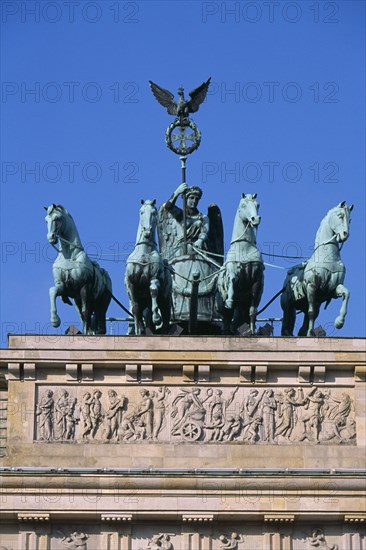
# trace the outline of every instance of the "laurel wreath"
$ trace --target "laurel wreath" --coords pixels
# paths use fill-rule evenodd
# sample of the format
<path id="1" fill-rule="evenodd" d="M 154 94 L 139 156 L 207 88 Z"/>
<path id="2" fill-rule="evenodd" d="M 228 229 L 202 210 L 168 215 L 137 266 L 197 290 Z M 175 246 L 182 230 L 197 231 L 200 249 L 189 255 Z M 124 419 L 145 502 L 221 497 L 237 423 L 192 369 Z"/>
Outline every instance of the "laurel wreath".
<path id="1" fill-rule="evenodd" d="M 190 154 L 198 148 L 200 144 L 201 140 L 201 133 L 194 121 L 188 119 L 182 122 L 180 119 L 176 119 L 173 123 L 170 124 L 166 131 L 165 140 L 168 147 L 171 150 L 175 153 L 181 155 L 186 155 Z M 193 144 L 189 147 L 183 146 L 184 147 L 174 145 L 172 139 L 172 135 L 173 131 L 177 128 L 186 128 L 188 127 L 191 129 L 194 135 L 194 140 Z"/>

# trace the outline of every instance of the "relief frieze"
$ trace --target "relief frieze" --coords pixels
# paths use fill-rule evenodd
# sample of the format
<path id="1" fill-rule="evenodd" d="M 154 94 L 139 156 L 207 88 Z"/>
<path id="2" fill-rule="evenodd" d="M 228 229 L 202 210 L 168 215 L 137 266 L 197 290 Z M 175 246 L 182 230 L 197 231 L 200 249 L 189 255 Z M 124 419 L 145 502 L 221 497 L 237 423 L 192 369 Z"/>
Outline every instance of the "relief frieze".
<path id="1" fill-rule="evenodd" d="M 356 444 L 356 424 L 354 416 L 354 403 L 350 389 L 308 387 L 285 387 L 265 388 L 197 386 L 151 386 L 147 388 L 139 386 L 116 386 L 111 387 L 105 386 L 69 386 L 65 388 L 58 386 L 49 387 L 39 386 L 37 390 L 35 417 L 35 440 L 42 442 L 60 441 L 65 442 L 94 443 L 188 442 L 225 444 Z"/>

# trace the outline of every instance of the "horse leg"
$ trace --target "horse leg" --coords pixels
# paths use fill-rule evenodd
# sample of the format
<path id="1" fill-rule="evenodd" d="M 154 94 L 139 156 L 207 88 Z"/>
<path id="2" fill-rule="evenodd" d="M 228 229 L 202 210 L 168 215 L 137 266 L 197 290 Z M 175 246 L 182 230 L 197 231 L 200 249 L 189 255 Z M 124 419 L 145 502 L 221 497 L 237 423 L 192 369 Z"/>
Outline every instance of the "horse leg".
<path id="1" fill-rule="evenodd" d="M 335 327 L 339 329 L 343 327 L 345 319 L 347 312 L 348 303 L 350 295 L 350 291 L 340 283 L 336 288 L 334 294 L 336 298 L 342 297 L 342 303 L 339 315 L 337 317 L 334 323 Z"/>
<path id="2" fill-rule="evenodd" d="M 227 292 L 227 296 L 224 304 L 226 309 L 233 309 L 234 307 L 234 290 L 235 272 L 229 267 L 230 263 L 226 268 L 226 274 Z"/>
<path id="3" fill-rule="evenodd" d="M 236 305 L 232 313 L 232 317 L 230 327 L 230 334 L 236 334 L 239 328 L 244 324 L 249 325 L 249 304 L 244 301 L 238 302 L 238 298 L 236 301 Z"/>
<path id="4" fill-rule="evenodd" d="M 50 311 L 51 319 L 52 326 L 56 328 L 60 326 L 61 322 L 60 318 L 57 313 L 56 300 L 57 296 L 61 296 L 64 292 L 64 287 L 63 283 L 59 282 L 55 282 L 55 286 L 49 289 L 50 303 Z"/>
<path id="5" fill-rule="evenodd" d="M 222 318 L 222 322 L 221 331 L 222 334 L 226 335 L 230 334 L 230 326 L 232 315 L 232 311 L 227 309 L 224 305 L 223 289 L 221 286 L 217 293 L 216 298 L 216 303 L 217 311 Z"/>
<path id="6" fill-rule="evenodd" d="M 139 304 L 137 300 L 132 299 L 131 302 L 132 308 L 131 308 L 135 323 L 135 335 L 141 335 L 144 331 L 144 326 L 142 318 L 142 312 Z"/>
<path id="7" fill-rule="evenodd" d="M 92 302 L 91 293 L 89 290 L 88 285 L 84 285 L 80 290 L 80 303 L 81 307 L 80 310 L 80 314 L 83 324 L 83 334 L 85 335 L 92 334 L 91 320 L 93 311 L 93 307 Z"/>
<path id="8" fill-rule="evenodd" d="M 95 334 L 99 335 L 106 334 L 106 313 L 111 299 L 109 292 L 104 292 L 103 296 L 99 299 L 95 306 Z"/>
<path id="9" fill-rule="evenodd" d="M 142 316 L 143 311 L 140 305 L 134 290 L 134 285 L 132 284 L 126 279 L 126 286 L 129 297 L 130 305 L 130 310 L 133 316 L 134 322 L 134 329 L 135 327 L 134 334 L 137 335 L 141 335 L 144 331 L 144 326 Z M 129 328 L 129 334 L 133 333 Z"/>
<path id="10" fill-rule="evenodd" d="M 135 336 L 140 336 L 144 331 L 144 324 L 142 319 L 143 307 L 140 308 L 138 292 L 137 285 L 133 283 L 136 278 L 136 273 L 133 271 L 127 273 L 127 270 L 131 270 L 131 264 L 127 266 L 125 276 L 125 285 L 130 303 L 130 310 L 132 314 L 135 328 L 134 332 Z M 129 325 L 128 334 L 133 334 L 133 329 Z"/>
<path id="11" fill-rule="evenodd" d="M 150 289 L 151 302 L 152 318 L 154 324 L 157 329 L 161 328 L 162 324 L 162 319 L 158 305 L 157 299 L 158 297 L 160 285 L 159 280 L 155 278 L 151 280 L 149 289 Z"/>
<path id="12" fill-rule="evenodd" d="M 304 315 L 303 323 L 298 333 L 299 336 L 307 336 L 307 334 L 309 326 L 309 318 L 307 312 L 305 312 Z M 296 313 L 295 311 L 295 315 L 296 317 Z"/>
<path id="13" fill-rule="evenodd" d="M 261 281 L 256 281 L 252 287 L 251 303 L 249 309 L 250 330 L 252 335 L 254 335 L 256 331 L 256 327 L 257 309 L 262 294 L 263 286 L 263 279 L 259 280 Z M 252 276 L 255 277 L 255 272 Z"/>
<path id="14" fill-rule="evenodd" d="M 161 296 L 161 298 L 159 301 L 159 308 L 161 313 L 162 319 L 162 333 L 166 335 L 169 331 L 169 324 L 171 312 L 171 307 L 170 296 Z"/>
<path id="15" fill-rule="evenodd" d="M 319 311 L 319 306 L 316 302 L 316 287 L 314 283 L 309 282 L 306 287 L 307 298 L 308 304 L 308 314 L 309 324 L 307 334 L 307 336 L 314 336 L 314 323 L 318 315 Z"/>
<path id="16" fill-rule="evenodd" d="M 161 281 L 162 290 L 158 299 L 159 308 L 161 313 L 162 319 L 162 334 L 168 334 L 170 326 L 171 311 L 172 303 L 171 297 L 172 293 L 172 287 L 171 274 L 168 268 L 164 261 L 164 269 Z"/>
<path id="17" fill-rule="evenodd" d="M 281 331 L 281 336 L 293 336 L 294 329 L 296 317 L 296 309 L 294 305 L 290 300 L 287 294 L 286 290 L 281 296 L 281 306 L 283 311 L 283 315 Z"/>
<path id="18" fill-rule="evenodd" d="M 256 331 L 256 325 L 257 307 L 253 304 L 252 304 L 249 309 L 250 327 L 250 331 L 252 335 L 254 335 Z"/>

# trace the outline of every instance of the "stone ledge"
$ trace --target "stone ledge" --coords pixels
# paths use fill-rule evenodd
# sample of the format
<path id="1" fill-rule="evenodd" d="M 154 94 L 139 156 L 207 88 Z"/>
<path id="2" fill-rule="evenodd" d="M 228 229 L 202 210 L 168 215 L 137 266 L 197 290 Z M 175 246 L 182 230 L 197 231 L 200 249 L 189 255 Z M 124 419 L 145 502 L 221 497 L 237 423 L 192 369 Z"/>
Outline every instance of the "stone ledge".
<path id="1" fill-rule="evenodd" d="M 265 515 L 264 516 L 264 523 L 269 522 L 269 523 L 273 522 L 278 523 L 293 523 L 295 520 L 295 516 L 292 514 L 267 514 Z"/>
<path id="2" fill-rule="evenodd" d="M 102 520 L 100 521 L 111 522 L 131 522 L 133 518 L 133 514 L 117 514 L 112 512 L 112 513 L 105 514 L 101 514 L 100 519 Z"/>
<path id="3" fill-rule="evenodd" d="M 46 513 L 35 514 L 33 513 L 18 513 L 17 517 L 19 522 L 40 522 L 49 521 L 50 519 L 50 514 Z"/>
<path id="4" fill-rule="evenodd" d="M 344 522 L 347 523 L 364 523 L 366 520 L 366 514 L 356 514 L 348 515 L 348 514 L 344 516 Z"/>
<path id="5" fill-rule="evenodd" d="M 321 352 L 338 350 L 344 352 L 366 351 L 366 338 L 315 338 L 253 337 L 249 338 L 213 336 L 180 336 L 176 337 L 168 336 L 95 336 L 33 335 L 9 335 L 9 350 L 30 350 L 34 349 L 51 350 L 86 350 L 90 351 L 103 350 L 113 350 L 117 351 L 140 350 L 146 351 L 150 350 L 167 351 L 177 350 L 200 351 L 227 351 L 231 350 L 248 351 L 305 351 L 316 350 Z"/>
<path id="6" fill-rule="evenodd" d="M 182 517 L 182 521 L 185 522 L 213 522 L 215 516 L 212 514 L 183 514 Z"/>

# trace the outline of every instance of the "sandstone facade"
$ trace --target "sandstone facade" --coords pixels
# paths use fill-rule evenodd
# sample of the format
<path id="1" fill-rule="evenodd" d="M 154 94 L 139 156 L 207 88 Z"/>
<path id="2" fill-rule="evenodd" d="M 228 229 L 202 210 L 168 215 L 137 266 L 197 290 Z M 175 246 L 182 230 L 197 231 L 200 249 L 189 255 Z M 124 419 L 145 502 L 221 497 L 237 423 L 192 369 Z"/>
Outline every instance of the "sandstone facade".
<path id="1" fill-rule="evenodd" d="M 242 550 L 294 550 L 325 549 L 365 550 L 365 370 L 365 339 L 307 338 L 139 337 L 25 336 L 10 336 L 9 348 L 1 353 L 3 409 L 7 409 L 7 420 L 3 425 L 1 546 L 10 550 L 52 550 L 78 547 L 87 550 L 216 550 L 227 548 Z"/>

